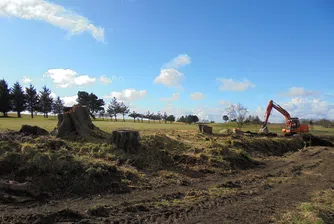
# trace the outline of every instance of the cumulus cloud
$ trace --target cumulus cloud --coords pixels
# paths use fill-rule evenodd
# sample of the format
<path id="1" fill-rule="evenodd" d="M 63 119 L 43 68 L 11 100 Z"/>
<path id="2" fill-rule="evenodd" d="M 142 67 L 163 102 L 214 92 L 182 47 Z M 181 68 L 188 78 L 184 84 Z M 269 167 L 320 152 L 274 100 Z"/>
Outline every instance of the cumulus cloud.
<path id="1" fill-rule="evenodd" d="M 163 69 L 161 70 L 159 76 L 153 81 L 158 84 L 163 84 L 169 87 L 176 87 L 180 88 L 181 87 L 181 83 L 184 79 L 184 77 L 183 73 L 182 73 L 176 69 L 170 68 L 172 69 Z"/>
<path id="2" fill-rule="evenodd" d="M 70 107 L 76 104 L 77 104 L 77 95 L 73 95 L 75 96 L 67 96 L 60 98 L 64 101 L 64 105 L 68 107 Z"/>
<path id="3" fill-rule="evenodd" d="M 108 76 L 102 75 L 104 76 L 100 76 L 100 82 L 107 85 L 112 83 L 112 79 L 107 77 Z"/>
<path id="4" fill-rule="evenodd" d="M 166 101 L 176 101 L 180 99 L 180 93 L 173 93 L 171 97 L 166 98 L 162 98 L 161 100 Z"/>
<path id="5" fill-rule="evenodd" d="M 171 60 L 170 62 L 166 63 L 160 71 L 160 75 L 155 78 L 154 83 L 158 84 L 162 84 L 167 86 L 171 88 L 172 87 L 181 88 L 181 83 L 184 79 L 184 74 L 178 70 L 179 68 L 183 66 L 191 63 L 191 59 L 188 55 L 184 54 L 185 55 L 180 55 Z"/>
<path id="6" fill-rule="evenodd" d="M 221 105 L 227 107 L 233 104 L 232 103 L 232 102 L 228 100 L 220 100 L 219 103 Z"/>
<path id="7" fill-rule="evenodd" d="M 100 41 L 104 41 L 104 29 L 100 27 L 97 27 L 93 24 L 86 18 L 74 12 L 67 9 L 62 6 L 42 0 L 0 0 L 0 16 L 13 17 L 17 17 L 22 19 L 31 20 L 39 20 L 43 21 L 67 31 L 71 34 L 78 34 L 84 32 L 89 32 L 96 40 Z"/>
<path id="8" fill-rule="evenodd" d="M 69 69 L 50 69 L 42 76 L 45 77 L 50 77 L 55 85 L 58 87 L 63 88 L 72 87 L 70 86 L 76 85 L 81 86 L 91 84 L 95 82 L 97 78 L 92 78 L 87 75 L 79 75 L 76 71 Z"/>
<path id="9" fill-rule="evenodd" d="M 190 98 L 193 100 L 201 100 L 205 98 L 205 95 L 203 93 L 199 92 L 193 92 L 195 93 L 191 93 Z"/>
<path id="10" fill-rule="evenodd" d="M 164 68 L 173 68 L 177 69 L 183 66 L 191 63 L 191 59 L 188 55 L 184 54 L 182 55 L 180 55 L 176 57 L 169 62 L 164 65 Z"/>
<path id="11" fill-rule="evenodd" d="M 131 101 L 140 99 L 146 96 L 147 95 L 147 91 L 145 90 L 127 89 L 124 90 L 120 92 L 113 91 L 108 95 L 103 98 L 110 99 L 114 97 L 115 97 L 120 101 Z"/>
<path id="12" fill-rule="evenodd" d="M 230 78 L 231 79 L 218 78 L 217 81 L 220 82 L 220 90 L 223 91 L 244 91 L 248 89 L 249 88 L 254 88 L 255 86 L 254 84 L 249 81 L 250 80 L 245 79 L 242 81 L 236 81 Z"/>
<path id="13" fill-rule="evenodd" d="M 284 95 L 294 97 L 304 97 L 313 95 L 317 95 L 319 93 L 315 91 L 308 91 L 306 90 L 302 87 L 293 87 L 289 89 L 288 92 L 282 94 Z"/>
<path id="14" fill-rule="evenodd" d="M 57 97 L 56 93 L 52 92 L 50 93 L 52 94 L 50 94 L 53 99 L 56 99 Z"/>
<path id="15" fill-rule="evenodd" d="M 24 84 L 28 84 L 32 82 L 32 81 L 29 77 L 25 76 L 22 78 L 22 81 Z"/>

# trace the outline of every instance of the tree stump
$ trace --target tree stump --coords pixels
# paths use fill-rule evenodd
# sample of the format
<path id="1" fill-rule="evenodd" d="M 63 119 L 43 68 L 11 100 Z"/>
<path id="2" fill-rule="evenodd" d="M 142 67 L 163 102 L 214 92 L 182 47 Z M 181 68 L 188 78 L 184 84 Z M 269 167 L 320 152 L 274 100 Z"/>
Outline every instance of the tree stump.
<path id="1" fill-rule="evenodd" d="M 140 140 L 139 133 L 138 131 L 128 130 L 116 130 L 112 132 L 112 136 L 111 141 L 118 149 L 122 149 L 123 150 L 127 153 L 131 153 L 135 152 L 139 149 L 140 145 Z"/>
<path id="2" fill-rule="evenodd" d="M 74 106 L 70 111 L 67 107 L 63 114 L 58 115 L 58 122 L 56 130 L 54 132 L 58 137 L 65 138 L 70 138 L 87 137 L 92 136 L 90 137 L 104 138 L 105 135 L 103 131 L 96 127 L 92 122 L 90 118 L 89 112 L 87 107 L 78 105 L 80 106 Z"/>
<path id="3" fill-rule="evenodd" d="M 199 124 L 199 131 L 203 133 L 212 134 L 212 130 L 213 128 L 207 125 L 203 124 Z"/>
<path id="4" fill-rule="evenodd" d="M 209 134 L 213 134 L 212 129 L 213 131 L 213 128 L 209 126 L 205 125 L 204 124 L 203 128 L 202 128 L 204 133 Z"/>
<path id="5" fill-rule="evenodd" d="M 198 127 L 199 125 L 199 131 L 202 132 L 203 132 L 203 124 L 199 124 Z"/>

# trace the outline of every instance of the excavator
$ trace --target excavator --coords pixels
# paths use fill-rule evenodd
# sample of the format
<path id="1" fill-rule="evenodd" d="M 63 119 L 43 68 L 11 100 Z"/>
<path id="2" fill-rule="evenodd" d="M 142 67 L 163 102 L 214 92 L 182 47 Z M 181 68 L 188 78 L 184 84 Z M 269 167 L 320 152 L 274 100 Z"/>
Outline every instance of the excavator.
<path id="1" fill-rule="evenodd" d="M 267 125 L 270 114 L 273 108 L 277 110 L 279 112 L 285 117 L 286 121 L 286 128 L 282 129 L 282 131 L 286 136 L 290 136 L 299 133 L 309 132 L 309 128 L 307 124 L 300 124 L 300 122 L 298 118 L 292 118 L 288 112 L 283 108 L 272 100 L 270 100 L 265 114 L 265 120 L 261 127 L 259 132 L 262 133 L 269 133 L 269 131 Z"/>

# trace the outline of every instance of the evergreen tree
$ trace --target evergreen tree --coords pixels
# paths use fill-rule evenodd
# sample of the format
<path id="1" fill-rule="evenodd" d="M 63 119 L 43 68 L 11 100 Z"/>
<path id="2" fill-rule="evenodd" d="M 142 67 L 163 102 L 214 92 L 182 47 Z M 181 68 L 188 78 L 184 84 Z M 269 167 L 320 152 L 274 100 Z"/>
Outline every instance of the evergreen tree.
<path id="1" fill-rule="evenodd" d="M 63 113 L 64 109 L 64 101 L 60 99 L 59 95 L 55 101 L 54 101 L 53 105 L 52 110 L 54 114 L 58 114 L 58 115 Z"/>
<path id="2" fill-rule="evenodd" d="M 7 82 L 3 79 L 4 80 L 0 80 L 0 112 L 2 112 L 4 117 L 7 117 L 8 115 L 8 111 L 12 110 L 11 109 L 10 94 L 10 89 L 8 87 Z"/>
<path id="3" fill-rule="evenodd" d="M 31 114 L 31 118 L 35 117 L 34 116 L 34 110 L 35 112 L 38 108 L 39 102 L 39 97 L 37 93 L 37 91 L 34 87 L 34 86 L 30 84 L 30 86 L 25 88 L 26 96 L 26 108 Z"/>
<path id="4" fill-rule="evenodd" d="M 121 115 L 122 113 L 123 118 L 123 122 L 125 122 L 125 120 L 124 116 L 130 112 L 128 111 L 130 111 L 128 106 L 126 106 L 122 101 L 120 104 L 120 111 L 119 111 Z"/>
<path id="5" fill-rule="evenodd" d="M 44 118 L 48 118 L 48 113 L 52 111 L 53 99 L 51 95 L 51 91 L 45 86 L 44 86 L 42 91 L 40 91 L 40 97 L 39 106 L 39 110 L 44 114 Z"/>
<path id="6" fill-rule="evenodd" d="M 26 108 L 26 97 L 21 85 L 17 82 L 13 84 L 10 95 L 11 93 L 12 110 L 16 112 L 17 112 L 17 115 L 20 119 L 21 115 L 21 112 L 25 110 Z"/>
<path id="7" fill-rule="evenodd" d="M 117 114 L 120 113 L 120 105 L 116 98 L 114 97 L 108 106 L 107 113 L 111 118 L 111 120 L 113 116 L 114 117 L 116 122 L 117 122 Z"/>

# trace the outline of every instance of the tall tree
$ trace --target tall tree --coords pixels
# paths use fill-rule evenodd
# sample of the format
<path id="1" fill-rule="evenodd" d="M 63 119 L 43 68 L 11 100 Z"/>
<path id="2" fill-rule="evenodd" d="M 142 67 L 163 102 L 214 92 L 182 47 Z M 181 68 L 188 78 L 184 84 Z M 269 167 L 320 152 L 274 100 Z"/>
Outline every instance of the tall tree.
<path id="1" fill-rule="evenodd" d="M 145 116 L 145 118 L 149 119 L 148 120 L 148 122 L 149 124 L 152 116 L 153 115 L 149 112 L 151 111 L 148 111 Z"/>
<path id="2" fill-rule="evenodd" d="M 234 119 L 235 119 L 239 128 L 242 128 L 243 124 L 244 125 L 246 118 L 246 116 L 248 112 L 247 108 L 242 105 L 240 103 L 235 105 L 231 105 L 225 110 L 227 110 L 227 114 L 228 114 L 231 120 Z"/>
<path id="3" fill-rule="evenodd" d="M 84 91 L 79 91 L 77 95 L 78 95 L 77 101 L 80 105 L 84 105 L 87 106 L 91 117 L 94 119 L 97 118 L 94 116 L 100 112 L 100 111 L 104 110 L 104 107 L 105 103 L 103 99 L 99 99 L 95 94 L 91 93 L 90 94 Z"/>
<path id="4" fill-rule="evenodd" d="M 99 112 L 99 117 L 103 119 L 104 121 L 105 115 L 105 110 L 104 109 L 100 111 Z"/>
<path id="5" fill-rule="evenodd" d="M 58 115 L 63 113 L 64 109 L 64 101 L 60 99 L 59 95 L 55 101 L 54 100 L 53 107 L 53 112 L 54 114 L 58 114 Z"/>
<path id="6" fill-rule="evenodd" d="M 134 111 L 130 113 L 129 116 L 130 118 L 131 116 L 134 120 L 135 123 L 135 120 L 138 116 L 139 114 Z"/>
<path id="7" fill-rule="evenodd" d="M 8 115 L 8 111 L 12 110 L 11 109 L 10 94 L 10 88 L 9 90 L 7 82 L 3 79 L 4 80 L 0 80 L 0 112 L 2 112 L 4 117 L 7 117 Z"/>
<path id="8" fill-rule="evenodd" d="M 34 116 L 34 111 L 36 111 L 38 107 L 39 103 L 39 97 L 37 93 L 37 91 L 34 87 L 34 86 L 30 84 L 30 86 L 25 88 L 26 96 L 26 108 L 31 114 L 31 118 L 35 117 Z"/>
<path id="9" fill-rule="evenodd" d="M 223 119 L 225 122 L 226 123 L 229 119 L 228 115 L 224 115 L 223 118 Z"/>
<path id="10" fill-rule="evenodd" d="M 89 106 L 90 97 L 89 93 L 88 93 L 84 91 L 78 91 L 77 95 L 78 97 L 76 101 L 78 102 L 78 104 L 87 106 L 88 108 Z"/>
<path id="11" fill-rule="evenodd" d="M 108 106 L 107 112 L 110 117 L 112 118 L 114 116 L 116 123 L 117 121 L 117 114 L 120 113 L 120 105 L 116 98 L 114 97 Z"/>
<path id="12" fill-rule="evenodd" d="M 165 122 L 166 124 L 167 122 L 167 118 L 169 117 L 165 111 L 162 117 Z"/>
<path id="13" fill-rule="evenodd" d="M 121 115 L 122 113 L 123 118 L 123 122 L 125 122 L 125 120 L 124 116 L 129 113 L 130 110 L 128 106 L 127 106 L 122 102 L 121 101 L 119 111 Z"/>
<path id="14" fill-rule="evenodd" d="M 51 95 L 51 91 L 45 85 L 42 90 L 41 92 L 40 90 L 40 95 L 39 108 L 44 115 L 44 118 L 48 118 L 48 113 L 52 111 L 53 99 Z"/>
<path id="15" fill-rule="evenodd" d="M 166 121 L 169 121 L 170 123 L 175 122 L 175 116 L 173 115 L 169 115 L 166 119 Z"/>
<path id="16" fill-rule="evenodd" d="M 21 85 L 17 82 L 15 82 L 11 90 L 11 96 L 12 110 L 16 112 L 17 112 L 17 115 L 20 119 L 21 115 L 21 112 L 25 110 L 26 106 L 26 97 Z"/>

